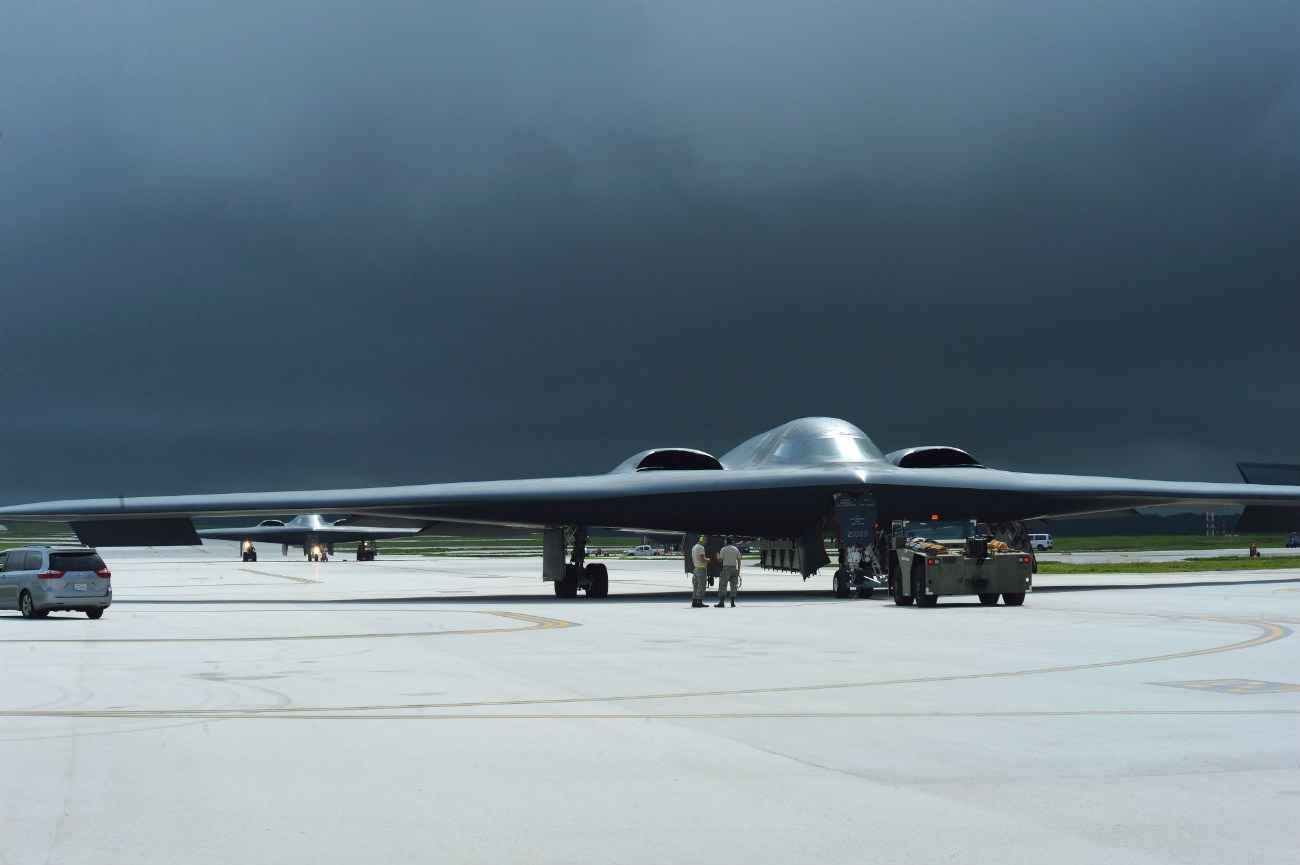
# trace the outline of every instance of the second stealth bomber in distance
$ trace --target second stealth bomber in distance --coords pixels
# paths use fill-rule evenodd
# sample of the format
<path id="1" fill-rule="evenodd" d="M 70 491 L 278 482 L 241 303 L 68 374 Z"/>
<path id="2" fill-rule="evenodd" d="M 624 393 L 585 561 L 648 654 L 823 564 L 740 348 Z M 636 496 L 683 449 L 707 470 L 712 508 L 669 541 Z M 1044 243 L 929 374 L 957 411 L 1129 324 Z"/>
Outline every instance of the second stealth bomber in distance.
<path id="1" fill-rule="evenodd" d="M 279 519 L 267 519 L 255 526 L 228 528 L 206 528 L 196 531 L 199 538 L 242 541 L 242 555 L 248 560 L 252 542 L 264 541 L 281 544 L 283 555 L 287 555 L 289 546 L 301 548 L 308 559 L 316 560 L 324 555 L 334 555 L 335 544 L 357 543 L 359 560 L 374 558 L 364 542 L 410 536 L 420 531 L 419 527 L 402 527 L 383 529 L 365 526 L 348 525 L 346 520 L 329 523 L 319 514 L 301 514 L 286 522 Z M 254 551 L 251 560 L 257 560 Z"/>
<path id="2" fill-rule="evenodd" d="M 1288 530 L 1300 524 L 1300 485 L 1196 483 L 1010 472 L 986 468 L 964 450 L 943 446 L 912 447 L 885 455 L 855 425 L 833 418 L 815 417 L 792 421 L 748 440 L 720 458 L 689 448 L 658 448 L 640 452 L 604 475 L 336 490 L 95 499 L 38 503 L 0 508 L 0 519 L 69 521 L 83 542 L 94 545 L 185 544 L 197 542 L 191 518 L 239 515 L 271 515 L 307 511 L 350 514 L 347 525 L 451 534 L 487 525 L 543 529 L 543 579 L 554 583 L 557 596 L 572 597 L 581 588 L 591 597 L 604 597 L 609 587 L 604 564 L 584 562 L 587 528 L 604 527 L 642 532 L 730 535 L 760 539 L 764 566 L 810 575 L 831 562 L 827 544 L 838 551 L 837 581 L 849 570 L 877 575 L 891 572 L 890 529 L 892 521 L 969 519 L 1012 548 L 1029 551 L 1026 520 L 1159 506 L 1197 508 L 1242 505 L 1241 531 Z"/>

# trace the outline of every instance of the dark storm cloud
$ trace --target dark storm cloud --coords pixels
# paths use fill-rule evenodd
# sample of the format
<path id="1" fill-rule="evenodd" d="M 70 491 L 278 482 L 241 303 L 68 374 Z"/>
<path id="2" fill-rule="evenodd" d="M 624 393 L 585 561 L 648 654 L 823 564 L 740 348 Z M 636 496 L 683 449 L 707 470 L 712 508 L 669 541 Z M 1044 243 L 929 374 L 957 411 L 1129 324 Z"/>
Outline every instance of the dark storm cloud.
<path id="1" fill-rule="evenodd" d="M 1294 461 L 1300 437 L 1300 87 L 1299 6 L 1288 4 L 550 4 L 281 4 L 0 6 L 0 260 L 5 326 L 0 355 L 5 417 L 0 443 L 0 499 L 336 486 L 604 471 L 645 446 L 682 443 L 720 453 L 752 434 L 799 415 L 830 414 L 858 423 L 885 449 L 930 442 L 956 444 L 1003 468 L 1234 481 L 1234 459 Z"/>

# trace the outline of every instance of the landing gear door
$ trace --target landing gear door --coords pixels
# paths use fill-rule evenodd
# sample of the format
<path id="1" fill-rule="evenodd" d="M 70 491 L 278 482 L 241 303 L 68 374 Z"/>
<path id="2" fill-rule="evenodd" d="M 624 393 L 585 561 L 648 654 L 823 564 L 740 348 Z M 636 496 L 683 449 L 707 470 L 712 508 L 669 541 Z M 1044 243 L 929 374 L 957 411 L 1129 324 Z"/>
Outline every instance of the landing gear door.
<path id="1" fill-rule="evenodd" d="M 874 545 L 877 514 L 875 497 L 867 493 L 856 496 L 844 494 L 838 497 L 835 504 L 835 520 L 838 527 L 840 544 L 845 547 L 861 546 L 869 550 Z"/>
<path id="2" fill-rule="evenodd" d="M 543 537 L 543 580 L 547 582 L 562 581 L 565 575 L 565 535 L 563 527 L 552 527 L 544 530 Z"/>

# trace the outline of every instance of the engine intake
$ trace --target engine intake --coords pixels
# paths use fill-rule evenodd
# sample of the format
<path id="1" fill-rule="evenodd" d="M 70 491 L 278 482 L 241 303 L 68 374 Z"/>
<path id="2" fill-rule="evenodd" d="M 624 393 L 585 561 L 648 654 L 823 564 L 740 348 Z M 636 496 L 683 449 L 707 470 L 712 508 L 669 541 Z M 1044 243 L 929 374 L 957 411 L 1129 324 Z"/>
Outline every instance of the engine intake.
<path id="1" fill-rule="evenodd" d="M 905 468 L 931 468 L 964 467 L 985 468 L 972 455 L 960 449 L 947 446 L 922 446 L 899 450 L 886 455 L 886 460 L 894 465 Z"/>
<path id="2" fill-rule="evenodd" d="M 631 472 L 673 470 L 722 470 L 723 466 L 717 458 L 703 451 L 681 448 L 662 448 L 644 451 L 630 458 L 619 465 L 613 472 Z"/>

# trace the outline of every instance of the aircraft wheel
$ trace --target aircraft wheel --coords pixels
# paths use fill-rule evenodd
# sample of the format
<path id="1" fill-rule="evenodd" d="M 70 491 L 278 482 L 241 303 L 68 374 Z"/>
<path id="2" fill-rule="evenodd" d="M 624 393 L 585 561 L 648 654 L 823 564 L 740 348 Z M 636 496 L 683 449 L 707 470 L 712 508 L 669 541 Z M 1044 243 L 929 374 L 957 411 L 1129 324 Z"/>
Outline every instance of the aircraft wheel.
<path id="1" fill-rule="evenodd" d="M 575 598 L 577 594 L 578 578 L 578 569 L 576 565 L 570 564 L 565 565 L 565 574 L 562 582 L 561 597 L 568 599 Z"/>
<path id="2" fill-rule="evenodd" d="M 997 593 L 980 593 L 978 596 L 981 604 L 988 606 L 997 604 L 999 596 Z"/>
<path id="3" fill-rule="evenodd" d="M 833 593 L 835 598 L 848 598 L 850 593 L 849 581 L 847 573 L 841 569 L 837 569 L 833 577 Z"/>
<path id="4" fill-rule="evenodd" d="M 554 593 L 556 597 L 562 597 L 563 587 L 563 580 L 556 580 L 552 582 Z"/>
<path id="5" fill-rule="evenodd" d="M 1025 599 L 1025 592 L 1015 592 L 1013 593 L 1003 593 L 1002 597 L 1005 604 L 1009 606 L 1018 606 L 1022 605 Z"/>
<path id="6" fill-rule="evenodd" d="M 586 566 L 586 572 L 588 579 L 588 586 L 586 593 L 589 598 L 604 598 L 608 596 L 608 573 L 606 565 L 602 563 L 594 563 Z"/>
<path id="7" fill-rule="evenodd" d="M 873 593 L 873 587 L 869 585 L 859 586 L 857 593 L 857 597 L 860 599 L 868 599 L 872 597 Z"/>
<path id="8" fill-rule="evenodd" d="M 103 608 L 95 608 L 86 610 L 86 615 L 91 619 L 100 619 L 103 615 L 104 611 Z"/>

